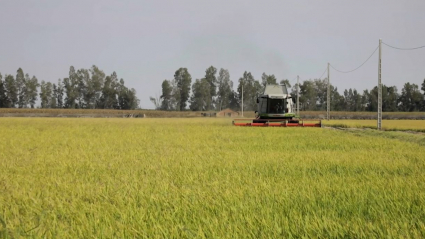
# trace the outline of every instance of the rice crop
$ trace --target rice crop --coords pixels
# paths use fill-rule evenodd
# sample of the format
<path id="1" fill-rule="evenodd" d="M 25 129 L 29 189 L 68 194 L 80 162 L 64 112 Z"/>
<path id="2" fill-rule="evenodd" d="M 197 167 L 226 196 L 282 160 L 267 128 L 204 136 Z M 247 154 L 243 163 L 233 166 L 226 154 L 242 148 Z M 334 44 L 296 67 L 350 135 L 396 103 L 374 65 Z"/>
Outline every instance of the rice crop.
<path id="1" fill-rule="evenodd" d="M 381 132 L 377 134 L 356 133 L 320 128 L 262 128 L 232 126 L 230 120 L 218 119 L 108 119 L 0 118 L 0 238 L 283 238 L 425 238 L 425 159 L 424 136 L 395 132 Z"/>
<path id="2" fill-rule="evenodd" d="M 382 129 L 387 130 L 413 131 L 425 132 L 425 120 L 382 120 Z M 329 121 L 323 120 L 322 123 L 327 126 L 336 126 L 350 128 L 350 127 L 355 128 L 368 128 L 377 129 L 377 120 L 331 120 Z"/>

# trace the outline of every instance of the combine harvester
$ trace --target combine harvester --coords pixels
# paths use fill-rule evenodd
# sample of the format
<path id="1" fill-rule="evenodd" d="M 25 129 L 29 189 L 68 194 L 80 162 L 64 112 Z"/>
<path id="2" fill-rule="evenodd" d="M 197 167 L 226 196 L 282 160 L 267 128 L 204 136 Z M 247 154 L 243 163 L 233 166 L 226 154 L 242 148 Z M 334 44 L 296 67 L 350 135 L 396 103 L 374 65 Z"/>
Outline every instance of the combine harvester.
<path id="1" fill-rule="evenodd" d="M 247 126 L 270 127 L 322 127 L 322 123 L 321 120 L 312 120 L 314 119 L 304 120 L 294 113 L 294 103 L 287 89 L 286 85 L 267 85 L 265 89 L 264 94 L 257 98 L 257 104 L 256 119 L 233 119 L 233 125 L 238 126 Z"/>

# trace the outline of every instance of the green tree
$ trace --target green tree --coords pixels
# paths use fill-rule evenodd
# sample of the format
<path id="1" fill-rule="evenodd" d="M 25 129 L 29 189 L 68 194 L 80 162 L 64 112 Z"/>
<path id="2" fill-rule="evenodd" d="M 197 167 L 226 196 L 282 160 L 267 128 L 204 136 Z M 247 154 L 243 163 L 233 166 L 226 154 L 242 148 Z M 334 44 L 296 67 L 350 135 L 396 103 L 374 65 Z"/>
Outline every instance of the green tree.
<path id="1" fill-rule="evenodd" d="M 232 90 L 229 94 L 229 108 L 233 110 L 239 111 L 241 109 L 240 104 L 240 102 L 238 98 L 238 93 L 236 91 Z"/>
<path id="2" fill-rule="evenodd" d="M 39 83 L 38 84 L 38 80 L 34 75 L 30 80 L 28 74 L 27 76 L 28 76 L 25 82 L 25 91 L 26 89 L 24 100 L 25 108 L 29 104 L 31 108 L 34 108 L 37 100 Z"/>
<path id="3" fill-rule="evenodd" d="M 139 100 L 136 95 L 136 90 L 132 88 L 133 89 L 129 89 L 125 86 L 123 78 L 122 80 L 121 78 L 118 87 L 118 103 L 119 109 L 128 110 L 137 108 L 139 104 Z"/>
<path id="4" fill-rule="evenodd" d="M 172 100 L 172 91 L 173 89 L 170 83 L 170 81 L 166 80 L 165 79 L 162 83 L 162 93 L 160 97 L 162 101 L 161 102 L 161 110 L 171 110 L 173 109 Z"/>
<path id="5" fill-rule="evenodd" d="M 6 75 L 5 78 L 4 85 L 7 97 L 9 101 L 9 107 L 16 107 L 16 106 L 18 102 L 18 91 L 16 87 L 15 79 L 14 79 L 13 75 Z"/>
<path id="6" fill-rule="evenodd" d="M 48 82 L 42 81 L 40 87 L 40 92 L 41 108 L 49 108 L 51 107 L 52 91 L 52 83 Z"/>
<path id="7" fill-rule="evenodd" d="M 10 106 L 10 102 L 7 96 L 5 85 L 5 84 L 2 80 L 2 76 L 0 73 L 0 108 L 9 108 Z"/>
<path id="8" fill-rule="evenodd" d="M 266 86 L 266 85 L 273 84 L 277 84 L 277 80 L 275 76 L 273 75 L 267 75 L 267 74 L 263 72 L 261 79 L 262 77 L 262 83 L 261 81 L 262 87 L 262 91 L 264 91 L 264 90 Z"/>
<path id="9" fill-rule="evenodd" d="M 291 86 L 291 85 L 288 79 L 284 79 L 280 81 L 281 86 L 282 85 L 286 85 L 289 89 Z"/>
<path id="10" fill-rule="evenodd" d="M 99 108 L 110 109 L 118 108 L 117 92 L 117 88 L 119 84 L 118 79 L 116 72 L 114 72 L 109 76 L 105 77 L 101 98 L 100 96 L 100 101 Z"/>
<path id="11" fill-rule="evenodd" d="M 180 111 L 182 111 L 186 109 L 188 99 L 189 99 L 191 83 L 191 76 L 188 71 L 187 68 L 179 68 L 175 73 L 174 78 L 177 88 L 176 93 L 178 93 L 179 94 L 178 99 L 178 106 Z"/>
<path id="12" fill-rule="evenodd" d="M 79 83 L 78 81 L 77 74 L 74 67 L 72 66 L 71 65 L 69 72 L 69 76 L 68 78 L 64 78 L 63 82 L 64 84 L 64 90 L 66 95 L 65 98 L 65 108 L 76 108 L 77 104 L 76 103 L 77 99 L 79 96 L 79 92 L 78 87 Z"/>
<path id="13" fill-rule="evenodd" d="M 50 108 L 58 108 L 57 104 L 58 92 L 57 85 L 53 83 L 52 86 L 52 96 L 50 102 Z"/>
<path id="14" fill-rule="evenodd" d="M 300 84 L 300 109 L 304 110 L 316 110 L 317 93 L 314 81 L 308 80 L 307 80 Z"/>
<path id="15" fill-rule="evenodd" d="M 181 100 L 180 99 L 181 97 L 180 88 L 179 88 L 175 79 L 171 80 L 171 85 L 172 91 L 171 96 L 172 94 L 171 100 L 171 104 L 173 108 L 173 110 L 180 110 L 180 104 Z"/>
<path id="16" fill-rule="evenodd" d="M 314 82 L 314 88 L 316 92 L 316 110 L 326 110 L 327 106 L 327 79 L 316 79 L 312 82 Z"/>
<path id="17" fill-rule="evenodd" d="M 362 108 L 362 95 L 358 93 L 358 92 L 355 88 L 353 91 L 353 95 L 352 99 L 353 103 L 353 111 L 360 111 L 364 110 Z"/>
<path id="18" fill-rule="evenodd" d="M 399 97 L 400 97 L 397 92 L 397 90 L 396 86 L 390 86 L 390 87 L 383 85 L 382 88 L 382 96 L 383 100 L 382 105 L 383 108 L 381 109 L 385 112 L 394 112 L 398 110 Z"/>
<path id="19" fill-rule="evenodd" d="M 104 89 L 105 79 L 105 73 L 96 66 L 94 64 L 89 71 L 92 78 L 86 79 L 85 85 L 87 86 L 86 96 L 85 97 L 88 108 L 96 108 L 96 104 L 98 106 L 102 104 L 100 98 L 101 100 L 103 89 Z"/>
<path id="20" fill-rule="evenodd" d="M 423 95 L 420 93 L 418 85 L 407 82 L 408 83 L 405 83 L 401 93 L 400 100 L 400 109 L 407 112 L 418 111 L 421 109 L 421 105 L 423 100 Z"/>
<path id="21" fill-rule="evenodd" d="M 216 73 L 217 75 L 217 70 L 215 67 L 211 66 L 205 70 L 205 80 L 208 82 L 209 86 L 209 94 L 207 102 L 206 101 L 207 106 L 206 106 L 208 110 L 212 110 L 214 107 L 215 102 L 215 98 L 217 94 L 217 80 Z"/>
<path id="22" fill-rule="evenodd" d="M 243 88 L 243 103 L 244 111 L 247 110 L 256 110 L 257 106 L 257 105 L 256 101 L 258 96 L 262 93 L 262 85 L 256 80 L 254 78 L 250 72 L 245 71 L 243 75 L 239 80 L 239 84 L 237 89 L 238 93 L 239 102 L 241 102 L 242 100 L 242 90 Z"/>
<path id="23" fill-rule="evenodd" d="M 76 88 L 77 94 L 76 102 L 77 108 L 89 108 L 94 94 L 89 95 L 91 94 L 89 87 L 91 87 L 91 80 L 89 71 L 86 69 L 78 69 L 76 73 L 77 84 Z"/>
<path id="24" fill-rule="evenodd" d="M 190 109 L 194 111 L 204 111 L 209 110 L 210 105 L 208 104 L 211 102 L 210 93 L 210 88 L 211 86 L 209 81 L 205 78 L 201 79 L 197 79 L 193 85 L 192 88 L 192 93 L 193 91 L 190 101 Z"/>
<path id="25" fill-rule="evenodd" d="M 156 110 L 160 110 L 161 109 L 162 101 L 161 97 L 156 96 L 154 97 L 150 96 L 149 98 L 150 100 L 154 105 Z"/>
<path id="26" fill-rule="evenodd" d="M 422 85 L 421 86 L 421 91 L 422 89 L 424 96 L 425 94 L 425 80 L 424 78 Z"/>
<path id="27" fill-rule="evenodd" d="M 25 103 L 26 92 L 25 81 L 25 76 L 23 70 L 20 68 L 18 68 L 16 76 L 15 81 L 18 99 L 18 101 L 17 103 L 19 108 L 24 108 L 26 104 Z"/>
<path id="28" fill-rule="evenodd" d="M 57 95 L 56 103 L 57 101 L 57 108 L 62 108 L 64 107 L 64 103 L 63 99 L 64 95 L 64 85 L 61 79 L 58 79 L 57 90 L 56 97 Z"/>
<path id="29" fill-rule="evenodd" d="M 421 90 L 423 91 L 423 96 L 422 107 L 422 111 L 425 111 L 425 78 L 421 86 Z"/>
<path id="30" fill-rule="evenodd" d="M 217 109 L 220 110 L 231 107 L 231 100 L 234 95 L 233 94 L 233 83 L 230 79 L 230 76 L 229 71 L 222 68 L 221 70 L 220 68 L 219 75 L 217 81 L 218 86 L 217 103 Z"/>
<path id="31" fill-rule="evenodd" d="M 330 88 L 330 103 L 331 111 L 343 111 L 345 108 L 345 103 L 344 98 L 338 91 L 337 87 L 334 87 L 331 83 Z"/>

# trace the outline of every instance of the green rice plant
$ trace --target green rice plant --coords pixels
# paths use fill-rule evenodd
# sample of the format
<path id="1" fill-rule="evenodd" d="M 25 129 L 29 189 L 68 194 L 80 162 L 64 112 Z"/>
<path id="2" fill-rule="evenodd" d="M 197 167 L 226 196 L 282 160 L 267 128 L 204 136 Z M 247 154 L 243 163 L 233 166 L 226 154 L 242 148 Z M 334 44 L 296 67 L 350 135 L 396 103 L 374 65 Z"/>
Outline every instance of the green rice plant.
<path id="1" fill-rule="evenodd" d="M 34 238 L 425 238 L 425 152 L 423 135 L 413 135 L 414 141 L 400 132 L 383 132 L 372 134 L 368 131 L 349 132 L 322 128 L 292 128 L 234 127 L 228 119 L 106 119 L 0 118 L 0 238 Z"/>

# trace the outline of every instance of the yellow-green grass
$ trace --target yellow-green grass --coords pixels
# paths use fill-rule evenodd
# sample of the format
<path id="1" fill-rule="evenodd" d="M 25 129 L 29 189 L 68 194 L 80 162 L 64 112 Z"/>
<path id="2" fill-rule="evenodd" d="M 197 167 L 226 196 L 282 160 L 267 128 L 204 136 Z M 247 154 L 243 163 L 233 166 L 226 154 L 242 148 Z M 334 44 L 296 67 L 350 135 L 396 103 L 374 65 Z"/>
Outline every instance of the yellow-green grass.
<path id="1" fill-rule="evenodd" d="M 40 237 L 53 238 L 300 238 L 425 238 L 425 157 L 424 136 L 398 132 L 356 133 L 320 128 L 263 128 L 231 126 L 231 120 L 205 119 L 96 119 L 0 118 L 0 238 Z"/>
<path id="2" fill-rule="evenodd" d="M 415 131 L 425 132 L 425 120 L 382 120 L 382 129 L 387 130 Z M 377 129 L 377 120 L 332 120 L 328 121 L 324 120 L 321 122 L 326 126 L 335 126 L 351 128 L 370 128 Z"/>

